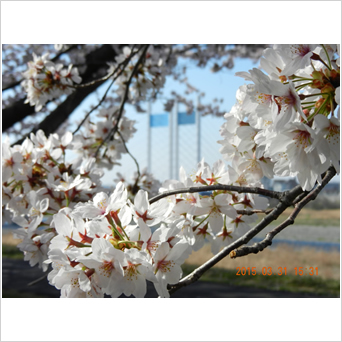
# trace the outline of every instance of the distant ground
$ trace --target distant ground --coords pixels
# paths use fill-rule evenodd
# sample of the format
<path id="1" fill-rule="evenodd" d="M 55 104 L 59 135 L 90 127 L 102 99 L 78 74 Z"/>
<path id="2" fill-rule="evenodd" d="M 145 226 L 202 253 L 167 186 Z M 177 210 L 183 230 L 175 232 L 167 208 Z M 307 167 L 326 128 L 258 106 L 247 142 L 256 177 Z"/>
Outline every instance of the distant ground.
<path id="1" fill-rule="evenodd" d="M 16 260 L 3 258 L 2 263 L 2 298 L 34 298 L 38 297 L 49 298 L 58 298 L 60 295 L 60 291 L 49 285 L 46 279 L 43 280 L 30 286 L 27 285 L 45 274 L 37 268 L 31 268 L 28 263 L 22 260 Z M 173 294 L 171 298 L 321 298 L 322 296 L 311 293 L 300 292 L 295 293 L 287 291 L 277 291 L 254 288 L 255 287 L 238 286 L 209 282 L 197 282 L 181 289 Z M 146 298 L 156 298 L 157 294 L 152 284 L 149 282 Z"/>
<path id="2" fill-rule="evenodd" d="M 289 244 L 281 245 L 274 244 L 261 253 L 246 256 L 242 258 L 233 259 L 225 258 L 216 267 L 226 270 L 227 274 L 238 267 L 256 267 L 259 274 L 263 267 L 272 267 L 274 271 L 279 267 L 287 267 L 288 273 L 293 276 L 295 267 L 317 267 L 319 271 L 319 278 L 313 277 L 310 284 L 312 293 L 302 292 L 278 291 L 247 286 L 235 285 L 234 274 L 230 274 L 231 279 L 225 283 L 211 282 L 216 280 L 219 269 L 215 269 L 209 281 L 199 281 L 174 293 L 173 298 L 270 298 L 321 297 L 312 291 L 319 284 L 319 279 L 331 282 L 332 293 L 339 293 L 340 263 L 340 252 L 336 248 L 340 242 L 339 210 L 312 210 L 306 209 L 299 216 L 296 224 L 288 227 L 275 237 L 274 241 L 290 241 L 325 244 L 332 250 L 324 250 L 314 245 L 310 248 L 295 248 Z M 43 273 L 37 267 L 31 268 L 27 262 L 23 261 L 14 245 L 18 244 L 18 240 L 13 240 L 9 230 L 3 230 L 2 238 L 3 250 L 2 269 L 3 297 L 60 297 L 59 291 L 49 285 L 45 279 L 31 286 L 27 286 L 27 284 L 41 277 Z M 192 254 L 186 263 L 190 268 L 199 265 L 212 257 L 210 246 L 206 246 L 200 251 Z M 256 279 L 241 277 L 242 284 L 256 284 Z M 157 297 L 153 285 L 149 285 L 147 297 Z M 267 232 L 274 228 L 273 224 L 257 235 L 259 239 L 264 238 Z M 290 210 L 283 215 L 281 219 L 287 218 Z M 323 297 L 330 297 L 328 291 Z M 301 280 L 298 276 L 298 283 L 299 287 Z M 264 277 L 261 282 L 268 280 Z M 12 258 L 17 256 L 17 260 Z M 324 225 L 320 225 L 323 221 Z"/>

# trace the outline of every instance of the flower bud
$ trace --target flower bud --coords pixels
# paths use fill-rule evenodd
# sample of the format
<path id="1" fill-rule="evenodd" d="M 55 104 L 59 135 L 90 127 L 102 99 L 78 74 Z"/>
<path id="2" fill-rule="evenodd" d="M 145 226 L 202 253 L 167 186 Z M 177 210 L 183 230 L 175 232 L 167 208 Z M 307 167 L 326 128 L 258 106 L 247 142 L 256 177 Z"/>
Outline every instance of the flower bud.
<path id="1" fill-rule="evenodd" d="M 323 77 L 323 75 L 321 71 L 314 70 L 316 71 L 313 71 L 311 75 L 312 75 L 313 79 L 319 80 L 322 81 Z"/>
<path id="2" fill-rule="evenodd" d="M 324 93 L 334 93 L 335 91 L 335 89 L 331 83 L 326 84 L 322 89 L 321 87 L 321 92 Z"/>
<path id="3" fill-rule="evenodd" d="M 114 248 L 119 249 L 120 249 L 118 246 L 118 240 L 117 240 L 113 238 L 111 238 L 110 240 L 109 238 L 109 242 L 113 245 Z"/>
<path id="4" fill-rule="evenodd" d="M 316 100 L 315 107 L 315 108 L 319 108 L 323 103 L 325 100 L 324 98 L 320 98 L 317 102 Z"/>
<path id="5" fill-rule="evenodd" d="M 317 79 L 314 79 L 312 82 L 311 86 L 310 84 L 311 88 L 317 89 L 321 89 L 324 85 L 324 84 L 321 80 Z"/>

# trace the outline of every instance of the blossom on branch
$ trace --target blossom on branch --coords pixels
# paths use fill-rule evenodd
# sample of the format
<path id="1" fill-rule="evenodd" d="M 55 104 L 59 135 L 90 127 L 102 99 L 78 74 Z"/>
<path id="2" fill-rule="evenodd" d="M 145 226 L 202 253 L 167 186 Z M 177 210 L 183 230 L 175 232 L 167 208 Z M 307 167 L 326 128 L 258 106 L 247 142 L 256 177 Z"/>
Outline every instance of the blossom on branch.
<path id="1" fill-rule="evenodd" d="M 210 166 L 203 158 L 191 174 L 180 168 L 179 180 L 169 179 L 160 184 L 145 169 L 140 172 L 138 162 L 132 185 L 127 180 L 126 175 L 119 174 L 114 189 L 105 189 L 100 185 L 104 167 L 110 170 L 118 164 L 123 153 L 130 153 L 126 144 L 135 132 L 134 122 L 125 116 L 124 103 L 137 104 L 160 91 L 176 63 L 171 50 L 151 45 L 125 47 L 111 64 L 107 76 L 94 82 L 102 82 L 109 79 L 117 86 L 115 90 L 120 99 L 120 106 L 106 104 L 103 99 L 85 117 L 74 134 L 68 131 L 48 136 L 40 129 L 18 145 L 3 144 L 3 211 L 8 218 L 20 226 L 14 235 L 22 240 L 18 246 L 31 266 L 37 265 L 45 271 L 50 263 L 52 268 L 48 276 L 49 283 L 61 291 L 61 297 L 145 296 L 147 290 L 146 281 L 152 281 L 159 297 L 170 297 L 169 290 L 185 284 L 181 266 L 191 253 L 209 242 L 214 255 L 249 241 L 264 223 L 276 218 L 288 206 L 310 200 L 303 191 L 310 192 L 308 196 L 315 196 L 326 183 L 326 173 L 340 173 L 340 127 L 339 104 L 340 74 L 339 45 L 298 44 L 294 45 L 276 45 L 265 50 L 261 62 L 262 70 L 256 68 L 236 74 L 250 83 L 240 87 L 236 94 L 237 102 L 224 117 L 226 121 L 221 128 L 220 152 L 227 163 L 220 160 Z M 55 64 L 45 55 L 34 55 L 22 83 L 27 93 L 27 101 L 39 111 L 48 101 L 70 92 L 81 79 L 76 68 Z M 288 195 L 264 189 L 261 181 L 263 177 L 273 178 L 275 176 L 297 176 L 300 185 Z M 271 214 L 254 228 L 250 226 L 257 221 L 259 212 Z M 265 195 L 279 200 L 277 207 L 269 209 L 269 202 Z M 67 149 L 80 156 L 71 162 L 66 159 Z M 90 119 L 90 113 L 100 107 L 96 118 Z"/>
<path id="2" fill-rule="evenodd" d="M 70 94 L 72 89 L 69 87 L 76 83 L 81 83 L 81 78 L 78 74 L 78 70 L 71 65 L 69 65 L 67 70 L 63 69 L 63 65 L 59 64 L 55 65 L 48 57 L 48 53 L 42 56 L 36 56 L 33 52 L 33 61 L 28 62 L 28 70 L 23 73 L 24 79 L 21 84 L 27 94 L 27 98 L 25 103 L 30 103 L 31 106 L 35 106 L 35 111 L 39 112 L 47 102 L 59 97 L 64 94 Z"/>

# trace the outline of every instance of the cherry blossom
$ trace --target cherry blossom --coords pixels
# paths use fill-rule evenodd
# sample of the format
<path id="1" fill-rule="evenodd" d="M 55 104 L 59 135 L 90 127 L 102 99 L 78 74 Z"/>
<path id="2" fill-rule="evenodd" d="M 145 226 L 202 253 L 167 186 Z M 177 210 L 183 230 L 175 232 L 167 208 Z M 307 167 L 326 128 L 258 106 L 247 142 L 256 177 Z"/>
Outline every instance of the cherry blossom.
<path id="1" fill-rule="evenodd" d="M 159 296 L 168 298 L 170 296 L 166 286 L 169 284 L 173 284 L 177 283 L 180 279 L 182 275 L 182 271 L 180 266 L 183 262 L 185 258 L 183 253 L 188 249 L 188 244 L 183 240 L 176 245 L 171 248 L 167 242 L 163 242 L 158 248 L 154 256 L 154 272 L 158 281 L 154 285 Z"/>
<path id="2" fill-rule="evenodd" d="M 92 240 L 92 254 L 88 257 L 80 257 L 76 259 L 89 268 L 94 269 L 97 276 L 99 285 L 104 293 L 117 297 L 123 293 L 118 290 L 116 283 L 122 279 L 125 275 L 123 267 L 128 265 L 127 263 L 124 252 L 113 247 L 113 245 L 107 240 L 100 238 Z"/>
<path id="3" fill-rule="evenodd" d="M 31 191 L 28 195 L 29 201 L 31 205 L 31 206 L 30 210 L 28 214 L 30 215 L 32 219 L 31 223 L 31 229 L 33 228 L 32 227 L 37 228 L 43 220 L 44 212 L 46 212 L 49 206 L 49 199 L 45 198 L 41 200 L 38 197 L 36 192 L 35 191 Z"/>
<path id="4" fill-rule="evenodd" d="M 51 263 L 52 270 L 48 275 L 49 283 L 61 291 L 61 297 L 115 297 L 124 296 L 144 297 L 146 293 L 146 281 L 152 281 L 159 297 L 170 297 L 168 286 L 178 283 L 182 276 L 182 265 L 191 252 L 210 242 L 213 255 L 249 231 L 258 218 L 256 212 L 268 210 L 269 201 L 265 197 L 237 191 L 217 190 L 217 186 L 226 185 L 262 188 L 262 177 L 296 176 L 303 190 L 309 191 L 322 181 L 320 176 L 332 165 L 339 174 L 340 164 L 340 139 L 339 92 L 340 86 L 339 45 L 296 44 L 292 45 L 276 45 L 265 50 L 258 68 L 235 74 L 250 83 L 239 87 L 236 94 L 236 103 L 224 117 L 226 121 L 221 128 L 220 151 L 225 161 L 219 160 L 211 166 L 203 158 L 189 175 L 181 166 L 178 180 L 168 179 L 161 184 L 146 170 L 136 171 L 130 183 L 125 175 L 117 174 L 116 184 L 111 190 L 101 187 L 102 168 L 112 169 L 127 150 L 126 143 L 135 133 L 135 122 L 127 118 L 122 107 L 103 104 L 94 119 L 87 118 L 74 134 L 66 130 L 46 136 L 42 130 L 30 134 L 20 145 L 10 146 L 8 142 L 3 142 L 3 209 L 5 217 L 21 226 L 14 235 L 22 241 L 17 245 L 31 266 L 37 265 L 45 271 Z M 162 87 L 176 60 L 168 64 L 169 55 L 151 45 L 142 53 L 142 49 L 125 47 L 110 65 L 107 76 L 117 83 L 116 95 L 122 96 L 127 92 L 129 101 L 134 104 L 156 94 Z M 53 63 L 46 54 L 41 56 L 34 55 L 25 72 L 22 84 L 27 94 L 26 101 L 39 110 L 49 101 L 70 92 L 81 79 L 76 68 Z M 172 189 L 172 195 L 157 200 L 150 197 Z M 79 157 L 69 163 L 66 150 L 77 153 Z"/>
<path id="5" fill-rule="evenodd" d="M 78 70 L 71 65 L 68 66 L 68 70 L 63 69 L 63 64 L 58 64 L 56 65 L 49 59 L 48 54 L 41 56 L 37 56 L 33 53 L 33 61 L 29 62 L 28 65 L 29 69 L 22 73 L 24 80 L 20 83 L 27 93 L 27 98 L 24 103 L 30 103 L 31 106 L 35 106 L 35 111 L 40 111 L 47 101 L 57 98 L 63 94 L 69 94 L 73 88 L 68 87 L 71 86 L 75 83 L 80 83 L 81 79 L 78 74 Z"/>
<path id="6" fill-rule="evenodd" d="M 134 201 L 134 205 L 131 204 L 131 208 L 134 220 L 138 223 L 139 218 L 143 220 L 147 225 L 155 225 L 159 223 L 162 216 L 167 216 L 170 209 L 169 204 L 167 200 L 161 200 L 154 204 L 150 205 L 148 200 L 148 196 L 147 191 L 139 190 L 135 197 Z"/>
<path id="7" fill-rule="evenodd" d="M 10 147 L 8 144 L 4 143 L 2 146 L 2 156 L 3 160 L 2 169 L 2 176 L 3 182 L 7 182 L 12 175 L 12 174 L 17 175 L 21 174 L 20 173 L 21 163 L 23 159 L 23 158 L 20 152 L 14 151 Z"/>
<path id="8" fill-rule="evenodd" d="M 61 290 L 61 298 L 102 298 L 104 295 L 101 289 L 94 280 L 94 278 L 90 271 L 87 273 L 82 270 L 82 264 L 71 260 L 59 249 L 51 249 L 49 252 L 49 259 L 46 261 L 47 265 L 51 263 L 53 270 L 48 275 L 48 280 L 50 284 Z"/>

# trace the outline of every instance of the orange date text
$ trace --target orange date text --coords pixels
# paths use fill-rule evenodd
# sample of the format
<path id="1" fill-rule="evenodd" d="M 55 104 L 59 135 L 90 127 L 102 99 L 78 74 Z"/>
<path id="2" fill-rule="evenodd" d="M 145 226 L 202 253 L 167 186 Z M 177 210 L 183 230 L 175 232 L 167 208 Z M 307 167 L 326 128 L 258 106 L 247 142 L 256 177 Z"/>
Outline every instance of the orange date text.
<path id="1" fill-rule="evenodd" d="M 261 272 L 257 272 L 256 267 L 236 267 L 236 274 L 237 276 L 241 276 L 252 275 L 252 276 L 261 275 L 266 276 L 277 275 L 281 276 L 282 275 L 287 275 L 287 267 L 279 267 L 276 269 L 272 269 L 272 267 L 262 267 Z M 293 271 L 295 275 L 304 276 L 311 276 L 318 275 L 318 267 L 294 267 Z"/>

